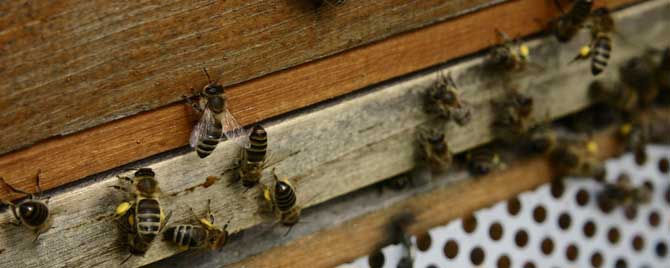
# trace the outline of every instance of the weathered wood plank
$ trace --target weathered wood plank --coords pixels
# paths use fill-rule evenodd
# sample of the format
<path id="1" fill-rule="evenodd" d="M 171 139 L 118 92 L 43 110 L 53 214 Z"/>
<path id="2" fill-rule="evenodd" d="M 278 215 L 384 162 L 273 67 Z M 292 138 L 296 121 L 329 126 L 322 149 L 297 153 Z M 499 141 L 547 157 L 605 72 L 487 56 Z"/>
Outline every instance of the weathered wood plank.
<path id="1" fill-rule="evenodd" d="M 534 18 L 547 18 L 556 12 L 549 2 L 543 1 L 524 0 L 504 4 L 380 42 L 343 53 L 337 56 L 306 64 L 245 83 L 230 89 L 231 109 L 245 123 L 254 122 L 346 93 L 373 84 L 485 48 L 497 41 L 493 29 L 497 27 L 511 33 L 527 34 L 538 31 L 539 27 Z M 44 188 L 49 189 L 125 164 L 185 145 L 192 126 L 189 122 L 188 109 L 184 104 L 178 104 L 123 119 L 98 127 L 67 136 L 54 138 L 27 149 L 0 156 L 0 166 L 3 176 L 19 182 L 19 186 L 29 186 L 37 168 L 42 168 Z M 606 1 L 612 7 L 632 2 L 628 0 Z M 6 192 L 0 189 L 0 197 L 6 197 Z M 505 23 L 490 23 L 501 19 Z M 8 133 L 21 133 L 17 129 Z"/>
<path id="2" fill-rule="evenodd" d="M 427 120 L 420 107 L 422 92 L 434 82 L 440 69 L 412 76 L 402 81 L 376 87 L 267 124 L 271 150 L 279 162 L 271 166 L 282 176 L 296 177 L 294 183 L 298 190 L 299 202 L 306 207 L 331 199 L 413 168 L 414 128 Z M 117 241 L 117 231 L 107 217 L 120 200 L 108 187 L 117 182 L 113 176 L 106 176 L 91 184 L 53 195 L 51 203 L 55 210 L 54 229 L 42 236 L 38 246 L 30 242 L 31 234 L 10 228 L 0 228 L 0 248 L 6 248 L 5 254 L 15 257 L 0 259 L 0 266 L 14 267 L 20 265 L 31 267 L 54 263 L 67 267 L 116 266 L 126 254 Z M 257 188 L 244 193 L 240 186 L 228 187 L 223 181 L 208 188 L 197 187 L 210 175 L 218 173 L 231 165 L 237 153 L 236 145 L 226 142 L 204 161 L 192 153 L 179 155 L 146 165 L 155 169 L 165 195 L 163 199 L 167 209 L 173 211 L 173 221 L 180 222 L 190 218 L 187 206 L 197 207 L 208 199 L 214 200 L 213 209 L 217 219 L 232 219 L 229 229 L 234 232 L 254 226 L 269 220 L 257 214 Z M 535 50 L 532 58 L 543 59 L 546 73 L 533 74 L 531 87 L 523 87 L 524 81 L 519 82 L 522 91 L 534 96 L 537 109 L 533 114 L 533 118 L 558 117 L 590 105 L 585 97 L 586 86 L 591 78 L 586 65 L 576 65 L 572 68 L 563 68 L 578 46 L 559 46 L 548 38 Z M 473 120 L 465 129 L 448 126 L 448 136 L 452 150 L 459 152 L 488 141 L 492 138 L 489 127 L 491 120 L 490 101 L 501 96 L 502 90 L 496 80 L 481 80 L 481 56 L 448 68 L 455 76 L 464 93 L 463 98 L 474 107 Z M 617 18 L 623 21 L 622 33 L 632 38 L 649 43 L 669 42 L 670 36 L 662 32 L 664 25 L 650 25 L 651 21 L 667 18 L 669 10 L 657 8 L 669 4 L 670 0 L 661 0 L 634 7 L 617 14 Z M 175 249 L 157 240 L 147 256 L 130 260 L 129 267 L 145 264 L 176 254 Z M 625 58 L 640 51 L 636 48 L 620 46 L 611 63 L 616 66 Z M 12 216 L 5 212 L 0 218 L 0 222 L 6 222 Z M 603 78 L 611 77 L 617 72 L 611 67 Z"/>
<path id="3" fill-rule="evenodd" d="M 45 2 L 3 1 L 0 5 L 0 130 L 0 153 L 32 144 L 49 137 L 71 133 L 122 117 L 176 102 L 193 87 L 200 88 L 206 80 L 200 69 L 206 67 L 225 85 L 231 85 L 391 36 L 395 34 L 428 25 L 501 0 L 431 0 L 427 1 L 375 0 L 352 1 L 338 8 L 324 7 L 317 12 L 309 0 L 261 0 L 124 2 L 103 0 L 91 1 L 76 0 L 55 3 Z M 232 101 L 235 112 L 247 115 L 244 122 L 276 115 L 272 110 L 251 115 L 246 106 L 258 107 L 255 98 L 245 98 L 248 102 Z M 256 90 L 231 93 L 231 97 L 238 98 L 245 94 L 260 95 L 261 99 L 272 100 L 275 95 Z"/>

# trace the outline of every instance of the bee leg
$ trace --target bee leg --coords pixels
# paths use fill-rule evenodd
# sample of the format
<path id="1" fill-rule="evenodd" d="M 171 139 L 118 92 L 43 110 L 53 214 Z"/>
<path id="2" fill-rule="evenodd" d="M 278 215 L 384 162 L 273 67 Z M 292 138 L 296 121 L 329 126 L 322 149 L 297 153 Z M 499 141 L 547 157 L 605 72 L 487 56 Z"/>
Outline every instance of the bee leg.
<path id="1" fill-rule="evenodd" d="M 37 230 L 35 232 L 35 237 L 32 242 L 35 243 L 36 243 L 42 233 L 43 233 L 47 230 Z M 51 228 L 46 229 L 48 230 L 49 229 Z"/>
<path id="2" fill-rule="evenodd" d="M 163 231 L 164 227 L 168 225 L 167 224 L 169 221 L 171 217 L 172 213 L 172 211 L 169 211 L 167 215 L 164 220 L 161 224 L 159 229 L 159 233 Z"/>
<path id="3" fill-rule="evenodd" d="M 111 188 L 121 191 L 125 192 L 129 192 L 130 191 L 126 188 L 121 186 L 115 185 L 111 185 L 113 186 L 109 186 L 107 187 Z"/>
<path id="4" fill-rule="evenodd" d="M 132 184 L 133 184 L 133 180 L 128 177 L 124 176 L 117 176 L 118 179 L 127 183 Z"/>
<path id="5" fill-rule="evenodd" d="M 211 211 L 211 199 L 208 199 L 207 205 L 207 209 L 206 213 L 211 223 L 214 224 L 214 216 L 212 212 Z"/>
<path id="6" fill-rule="evenodd" d="M 294 225 L 290 226 L 286 232 L 285 231 L 284 236 L 287 236 L 289 234 L 293 227 L 293 226 Z"/>
<path id="7" fill-rule="evenodd" d="M 7 186 L 13 192 L 27 195 L 32 196 L 32 194 L 16 188 L 6 182 L 3 177 L 0 177 L 0 181 Z"/>
<path id="8" fill-rule="evenodd" d="M 121 263 L 121 265 L 122 265 L 130 259 L 133 255 L 134 254 L 129 254 L 129 256 L 124 259 Z"/>
<path id="9" fill-rule="evenodd" d="M 202 114 L 204 112 L 204 108 L 200 105 L 200 103 L 195 102 L 192 100 L 193 96 L 191 97 L 186 96 L 182 96 L 182 97 L 186 103 L 192 107 L 193 109 Z M 194 94 L 194 96 L 198 96 L 198 94 Z"/>

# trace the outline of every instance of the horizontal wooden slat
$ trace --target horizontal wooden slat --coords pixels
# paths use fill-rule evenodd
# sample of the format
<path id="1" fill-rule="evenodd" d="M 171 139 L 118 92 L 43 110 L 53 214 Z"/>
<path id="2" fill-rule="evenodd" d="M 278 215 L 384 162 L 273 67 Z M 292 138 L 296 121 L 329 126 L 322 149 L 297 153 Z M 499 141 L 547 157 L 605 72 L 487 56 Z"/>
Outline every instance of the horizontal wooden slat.
<path id="1" fill-rule="evenodd" d="M 55 3 L 47 1 L 3 1 L 0 5 L 0 130 L 0 154 L 25 146 L 49 137 L 71 133 L 132 114 L 163 106 L 181 100 L 181 95 L 189 93 L 191 88 L 201 88 L 207 80 L 200 70 L 205 66 L 223 85 L 231 85 L 378 40 L 399 33 L 424 26 L 501 0 L 425 0 L 421 2 L 396 0 L 369 0 L 353 1 L 337 8 L 325 7 L 317 11 L 308 0 L 264 0 L 119 2 L 106 0 L 74 0 Z M 255 97 L 233 102 L 233 109 L 246 123 L 276 115 L 276 111 L 256 102 Z M 257 89 L 230 93 L 233 100 L 245 94 L 259 97 L 263 100 L 273 100 L 277 92 Z"/>
<path id="2" fill-rule="evenodd" d="M 447 137 L 453 152 L 460 152 L 489 141 L 493 138 L 489 127 L 492 119 L 491 100 L 502 97 L 503 89 L 499 80 L 481 80 L 482 56 L 451 67 L 405 78 L 401 81 L 376 87 L 267 124 L 270 150 L 273 155 L 273 166 L 281 176 L 293 177 L 300 206 L 308 207 L 347 193 L 411 169 L 414 165 L 415 128 L 428 120 L 421 107 L 423 93 L 436 79 L 438 72 L 449 71 L 453 73 L 463 91 L 462 97 L 473 109 L 472 122 L 466 127 L 447 126 Z M 17 266 L 40 267 L 46 264 L 57 263 L 67 267 L 116 266 L 126 255 L 125 249 L 117 242 L 118 232 L 108 217 L 120 199 L 109 186 L 116 183 L 115 174 L 110 174 L 89 184 L 53 195 L 50 203 L 54 210 L 54 229 L 42 235 L 38 246 L 32 243 L 30 233 L 9 228 L 0 228 L 0 245 L 11 258 L 0 258 L 0 266 Z M 257 214 L 259 190 L 255 188 L 245 192 L 240 185 L 228 186 L 224 180 L 208 188 L 200 187 L 208 176 L 220 173 L 224 169 L 231 166 L 238 152 L 235 144 L 225 141 L 208 159 L 202 160 L 192 153 L 160 158 L 156 163 L 146 165 L 154 169 L 165 194 L 162 198 L 165 208 L 173 213 L 173 222 L 184 222 L 190 218 L 187 206 L 198 206 L 210 199 L 214 200 L 212 207 L 217 219 L 231 219 L 229 230 L 235 232 L 272 220 Z M 531 115 L 536 119 L 554 118 L 589 106 L 585 90 L 591 78 L 588 64 L 578 64 L 570 68 L 562 68 L 578 46 L 559 46 L 549 38 L 531 43 L 534 59 L 545 59 L 545 73 L 535 73 L 531 79 L 519 79 L 519 90 L 533 96 L 536 109 Z M 617 18 L 625 22 L 621 30 L 622 34 L 645 42 L 669 42 L 670 36 L 658 32 L 664 25 L 640 27 L 667 15 L 668 10 L 656 8 L 668 4 L 670 0 L 660 0 L 617 13 Z M 161 241 L 156 241 L 145 257 L 130 259 L 128 266 L 144 265 L 173 255 L 178 251 Z M 637 48 L 622 46 L 610 61 L 613 67 L 603 74 L 603 79 L 614 79 L 615 67 L 625 58 L 639 52 Z M 5 213 L 0 216 L 0 222 L 6 222 L 12 215 Z M 264 181 L 271 178 L 266 174 Z"/>
<path id="3" fill-rule="evenodd" d="M 333 57 L 299 66 L 295 68 L 263 77 L 234 87 L 229 91 L 231 109 L 245 123 L 254 122 L 356 90 L 394 77 L 434 65 L 484 48 L 498 42 L 493 29 L 499 28 L 513 34 L 526 34 L 538 31 L 540 26 L 534 19 L 539 18 L 547 19 L 556 13 L 552 5 L 546 1 L 522 0 L 503 4 L 374 44 L 345 52 Z M 0 156 L 0 169 L 2 175 L 25 186 L 31 183 L 37 168 L 43 171 L 45 189 L 50 189 L 105 170 L 185 145 L 192 126 L 189 122 L 188 106 L 178 104 L 123 119 L 95 128 L 64 137 L 54 138 L 27 149 Z M 628 0 L 611 0 L 606 3 L 612 7 L 633 2 Z M 5 197 L 6 192 L 0 189 L 0 197 Z"/>

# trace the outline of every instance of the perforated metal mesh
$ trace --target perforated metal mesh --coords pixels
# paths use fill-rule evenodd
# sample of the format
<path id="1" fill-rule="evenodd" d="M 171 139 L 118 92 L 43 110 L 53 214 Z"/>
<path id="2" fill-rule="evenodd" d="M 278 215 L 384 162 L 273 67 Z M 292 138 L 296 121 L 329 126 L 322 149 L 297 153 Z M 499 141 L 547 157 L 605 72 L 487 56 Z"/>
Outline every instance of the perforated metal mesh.
<path id="1" fill-rule="evenodd" d="M 415 268 L 476 267 L 654 267 L 670 267 L 670 257 L 667 250 L 670 245 L 670 174 L 663 170 L 661 162 L 670 158 L 670 146 L 649 146 L 649 161 L 643 166 L 637 166 L 630 154 L 607 161 L 608 181 L 613 182 L 622 172 L 628 174 L 635 185 L 647 185 L 653 189 L 653 197 L 651 202 L 633 209 L 616 208 L 609 211 L 598 204 L 597 195 L 602 189 L 602 185 L 592 180 L 573 178 L 560 183 L 548 184 L 475 213 L 470 217 L 454 221 L 447 225 L 434 228 L 425 234 L 414 237 Z M 396 267 L 403 251 L 399 245 L 392 245 L 383 249 L 381 253 L 363 257 L 349 264 L 339 267 Z"/>

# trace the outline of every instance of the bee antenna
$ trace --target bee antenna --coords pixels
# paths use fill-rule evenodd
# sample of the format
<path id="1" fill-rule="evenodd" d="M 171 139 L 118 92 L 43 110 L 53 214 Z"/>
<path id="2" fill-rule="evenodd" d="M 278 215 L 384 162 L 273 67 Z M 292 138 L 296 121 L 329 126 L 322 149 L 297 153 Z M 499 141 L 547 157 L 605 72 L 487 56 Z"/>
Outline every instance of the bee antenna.
<path id="1" fill-rule="evenodd" d="M 294 225 L 290 226 L 286 232 L 285 232 L 283 236 L 287 236 L 289 234 L 293 227 L 293 226 Z"/>
<path id="2" fill-rule="evenodd" d="M 121 266 L 122 265 L 130 259 L 133 255 L 131 254 L 129 254 L 128 257 L 127 257 L 121 262 Z"/>
<path id="3" fill-rule="evenodd" d="M 206 68 L 204 67 L 203 66 L 203 71 L 207 77 L 208 79 L 208 83 L 211 84 L 212 84 L 212 81 L 210 75 L 208 73 Z"/>

